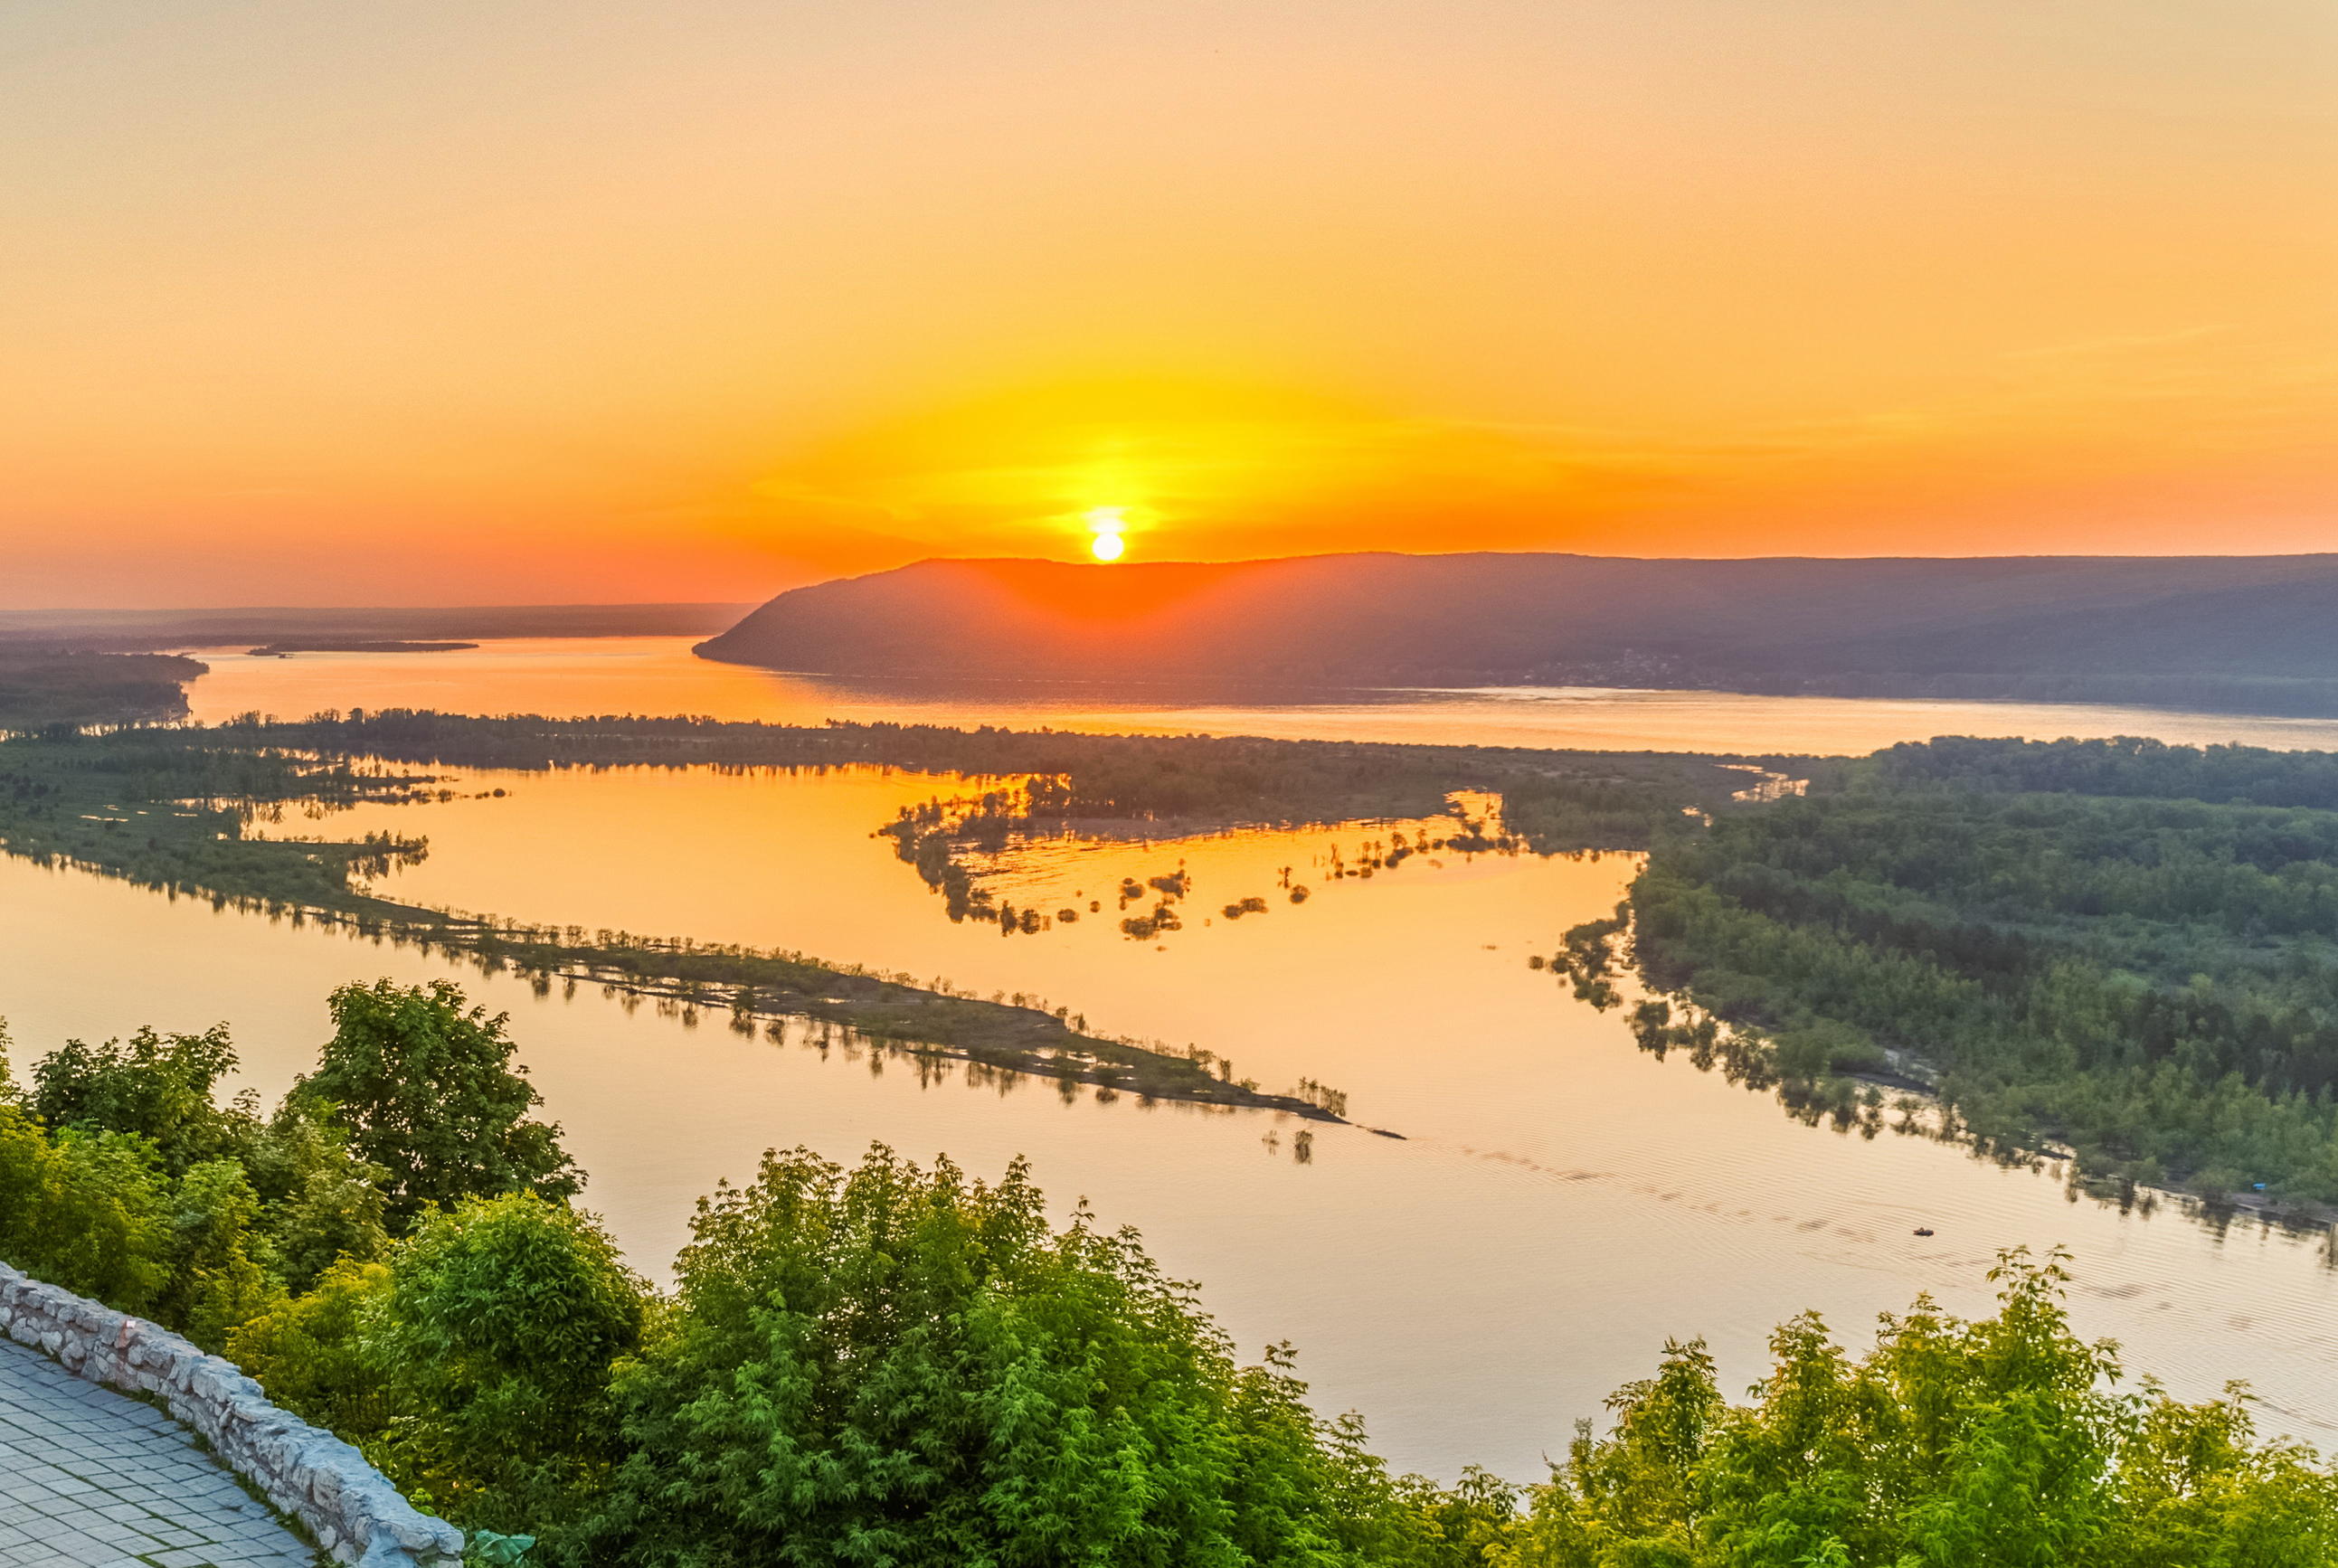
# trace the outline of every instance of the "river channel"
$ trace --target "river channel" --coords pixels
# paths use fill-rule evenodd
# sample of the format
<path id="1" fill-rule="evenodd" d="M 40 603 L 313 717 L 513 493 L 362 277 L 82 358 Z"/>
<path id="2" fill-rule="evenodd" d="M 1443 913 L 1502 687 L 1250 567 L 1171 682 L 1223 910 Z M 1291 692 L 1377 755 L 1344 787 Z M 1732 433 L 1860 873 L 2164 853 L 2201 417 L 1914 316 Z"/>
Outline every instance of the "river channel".
<path id="1" fill-rule="evenodd" d="M 761 1149 L 803 1143 L 845 1161 L 878 1139 L 921 1161 L 943 1151 L 979 1176 L 1022 1154 L 1061 1210 L 1085 1197 L 1105 1223 L 1135 1225 L 1170 1272 L 1191 1279 L 1246 1355 L 1288 1338 L 1323 1408 L 1363 1410 L 1391 1463 L 1449 1478 L 1469 1461 L 1528 1480 L 1618 1383 L 1647 1374 L 1667 1337 L 1707 1338 L 1733 1391 L 1760 1376 L 1772 1325 L 1814 1307 L 1852 1344 L 1921 1289 L 1960 1312 L 1988 1308 L 1984 1270 L 1999 1247 L 2067 1245 L 2076 1257 L 2078 1328 L 2121 1340 L 2130 1368 L 2196 1397 L 2245 1377 L 2264 1400 L 2266 1427 L 2338 1444 L 2337 1282 L 2323 1239 L 2074 1199 L 2048 1170 L 2002 1169 L 1918 1137 L 1861 1138 L 1789 1121 L 1772 1100 L 1636 1051 L 1618 1012 L 1596 1013 L 1526 960 L 1618 899 L 1632 858 L 1422 855 L 1370 879 L 1323 877 L 1331 858 L 1418 825 L 1378 823 L 1173 840 L 1025 845 L 992 868 L 993 888 L 1018 906 L 1086 908 L 1121 881 L 1183 870 L 1193 881 L 1183 929 L 1136 942 L 1101 915 L 1027 935 L 954 923 L 874 827 L 960 780 L 874 769 L 746 773 L 626 770 L 457 775 L 453 800 L 360 810 L 276 831 L 426 834 L 430 856 L 382 885 L 389 896 L 539 921 L 770 946 L 1068 1006 L 1101 1030 L 1208 1048 L 1273 1091 L 1309 1077 L 1345 1092 L 1356 1126 L 1311 1129 L 1271 1114 L 1060 1095 L 1054 1084 L 935 1071 L 793 1034 L 781 1042 L 580 991 L 572 997 L 384 946 L 0 858 L 0 997 L 20 1067 L 63 1039 L 231 1023 L 249 1083 L 272 1096 L 314 1059 L 329 988 L 352 979 L 450 975 L 512 1018 L 523 1056 L 592 1181 L 585 1196 L 645 1272 L 663 1273 L 699 1192 L 750 1175 Z M 1757 752 L 1857 750 L 1940 732 L 2114 733 L 2330 746 L 2335 726 L 2151 712 L 1626 693 L 1422 693 L 1284 706 L 980 701 L 843 689 L 697 662 L 673 640 L 490 645 L 472 654 L 213 659 L 193 692 L 200 716 L 405 705 L 467 711 L 695 712 L 805 721 L 830 716 Z M 1253 896 L 1267 910 L 1228 921 L 1222 906 Z"/>

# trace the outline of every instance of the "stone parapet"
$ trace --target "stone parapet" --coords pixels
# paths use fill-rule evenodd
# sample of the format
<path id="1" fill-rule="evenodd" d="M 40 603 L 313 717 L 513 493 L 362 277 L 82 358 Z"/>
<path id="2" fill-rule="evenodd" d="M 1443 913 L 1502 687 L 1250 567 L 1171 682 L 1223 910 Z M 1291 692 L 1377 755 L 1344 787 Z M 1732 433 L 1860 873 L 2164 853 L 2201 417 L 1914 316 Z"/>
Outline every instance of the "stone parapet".
<path id="1" fill-rule="evenodd" d="M 460 1563 L 465 1541 L 461 1531 L 416 1509 L 348 1443 L 272 1406 L 259 1385 L 236 1366 L 148 1321 L 121 1313 L 0 1264 L 0 1331 L 17 1343 L 41 1348 L 78 1377 L 132 1394 L 158 1397 L 176 1419 L 202 1436 L 221 1461 L 255 1485 L 279 1512 L 300 1519 L 336 1561 L 366 1568 L 437 1568 Z"/>

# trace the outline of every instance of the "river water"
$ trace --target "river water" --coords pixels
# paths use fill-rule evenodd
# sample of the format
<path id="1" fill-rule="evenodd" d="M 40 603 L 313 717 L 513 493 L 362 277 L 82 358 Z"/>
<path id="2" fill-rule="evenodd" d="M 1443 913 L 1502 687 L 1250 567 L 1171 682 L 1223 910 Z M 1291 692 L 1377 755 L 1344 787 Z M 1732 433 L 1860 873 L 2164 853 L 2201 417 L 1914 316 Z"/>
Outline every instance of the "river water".
<path id="1" fill-rule="evenodd" d="M 473 995 L 511 1013 L 525 1060 L 592 1181 L 586 1196 L 643 1269 L 661 1273 L 699 1192 L 750 1175 L 761 1150 L 801 1142 L 844 1160 L 879 1139 L 921 1161 L 944 1151 L 980 1176 L 1023 1154 L 1061 1210 L 1085 1196 L 1106 1222 L 1134 1224 L 1171 1272 L 1192 1279 L 1246 1354 L 1287 1337 L 1325 1409 L 1361 1408 L 1391 1462 L 1449 1478 L 1472 1460 L 1525 1480 L 1619 1382 L 1647 1374 L 1667 1337 L 1706 1337 L 1733 1390 L 1759 1377 L 1772 1325 L 1814 1307 L 1852 1343 L 1923 1289 L 1960 1312 L 1988 1309 L 1983 1271 L 1999 1247 L 2067 1245 L 2076 1256 L 2078 1327 L 2121 1340 L 2130 1367 L 2194 1397 L 2245 1377 L 2265 1400 L 2268 1427 L 2338 1443 L 2337 1280 L 2321 1239 L 2106 1207 L 2069 1196 L 2050 1172 L 2001 1169 L 1917 1137 L 1847 1135 L 1788 1121 L 1772 1101 L 1635 1051 L 1618 1013 L 1597 1014 L 1525 961 L 1621 896 L 1633 859 L 1422 855 L 1368 880 L 1324 874 L 1403 822 L 1156 842 L 1036 843 L 1000 859 L 989 885 L 1017 906 L 1083 914 L 1033 936 L 952 922 L 874 828 L 903 804 L 953 791 L 960 781 L 877 769 L 733 774 L 630 770 L 465 774 L 458 799 L 358 811 L 278 830 L 427 834 L 430 858 L 383 885 L 389 896 L 536 920 L 775 946 L 1069 1006 L 1098 1029 L 1210 1049 L 1271 1090 L 1310 1077 L 1346 1092 L 1357 1127 L 1315 1127 L 1305 1161 L 1288 1118 L 1074 1096 L 1029 1079 L 988 1080 L 728 1027 L 461 970 Z M 193 691 L 200 715 L 403 705 L 470 711 L 687 711 L 808 721 L 830 716 L 1759 752 L 1857 750 L 1938 732 L 2134 733 L 2289 745 L 2332 744 L 2330 726 L 2117 710 L 1611 693 L 1420 693 L 1272 707 L 891 695 L 703 664 L 673 640 L 490 645 L 474 654 L 219 659 Z M 313 1059 L 333 985 L 449 975 L 447 960 L 0 859 L 0 998 L 22 1064 L 64 1038 L 232 1023 L 249 1082 L 271 1096 Z M 1181 869 L 1193 880 L 1183 929 L 1137 942 L 1117 929 L 1115 887 Z M 1255 896 L 1268 909 L 1228 921 L 1222 907 Z"/>
<path id="2" fill-rule="evenodd" d="M 695 715 L 799 724 L 834 719 L 1051 727 L 1093 732 L 1250 734 L 1274 738 L 1739 753 L 1854 754 L 1942 733 L 2032 737 L 2143 735 L 2191 744 L 2232 743 L 2315 750 L 2338 745 L 2338 720 L 2276 719 L 2084 705 L 1758 697 L 1726 693 L 1569 688 L 1420 689 L 1323 693 L 1161 691 L 1144 696 L 1048 685 L 849 682 L 707 662 L 690 654 L 691 638 L 504 641 L 447 654 L 308 654 L 260 660 L 236 649 L 194 651 L 212 667 L 190 691 L 194 718 L 212 723 L 248 710 L 294 718 L 322 709 L 408 707 L 476 713 Z"/>

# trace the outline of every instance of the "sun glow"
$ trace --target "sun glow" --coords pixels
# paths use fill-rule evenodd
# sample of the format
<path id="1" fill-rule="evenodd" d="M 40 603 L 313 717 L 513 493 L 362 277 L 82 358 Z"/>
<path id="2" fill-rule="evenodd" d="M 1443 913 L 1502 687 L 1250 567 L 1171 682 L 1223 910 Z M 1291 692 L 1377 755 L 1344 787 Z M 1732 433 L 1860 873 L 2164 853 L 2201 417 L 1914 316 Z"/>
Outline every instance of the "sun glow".
<path id="1" fill-rule="evenodd" d="M 1096 560 L 1108 563 L 1118 560 L 1124 553 L 1125 544 L 1122 533 L 1125 524 L 1125 508 L 1119 506 L 1099 506 L 1089 510 L 1085 516 L 1091 532 L 1090 551 Z"/>

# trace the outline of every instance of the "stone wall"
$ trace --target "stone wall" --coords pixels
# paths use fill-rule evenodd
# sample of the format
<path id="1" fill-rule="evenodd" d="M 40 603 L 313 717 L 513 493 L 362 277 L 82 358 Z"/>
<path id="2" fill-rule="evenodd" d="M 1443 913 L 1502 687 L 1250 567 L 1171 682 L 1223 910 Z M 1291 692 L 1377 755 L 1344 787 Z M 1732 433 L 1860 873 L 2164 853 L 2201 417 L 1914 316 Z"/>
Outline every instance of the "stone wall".
<path id="1" fill-rule="evenodd" d="M 158 1396 L 179 1421 L 204 1436 L 220 1460 L 255 1484 L 277 1509 L 303 1522 L 336 1561 L 366 1568 L 426 1568 L 459 1563 L 465 1542 L 461 1531 L 414 1509 L 350 1445 L 271 1406 L 259 1385 L 229 1362 L 150 1322 L 120 1313 L 0 1265 L 0 1330 L 18 1343 L 42 1348 L 80 1377 L 127 1392 Z"/>

